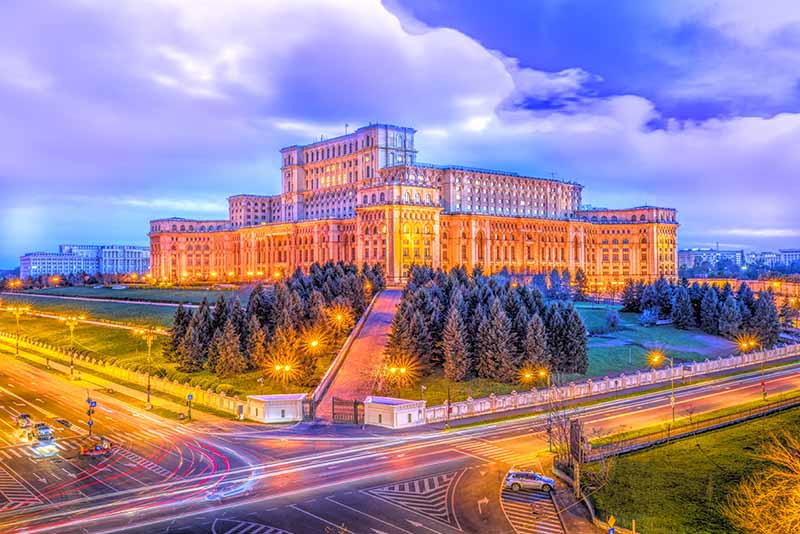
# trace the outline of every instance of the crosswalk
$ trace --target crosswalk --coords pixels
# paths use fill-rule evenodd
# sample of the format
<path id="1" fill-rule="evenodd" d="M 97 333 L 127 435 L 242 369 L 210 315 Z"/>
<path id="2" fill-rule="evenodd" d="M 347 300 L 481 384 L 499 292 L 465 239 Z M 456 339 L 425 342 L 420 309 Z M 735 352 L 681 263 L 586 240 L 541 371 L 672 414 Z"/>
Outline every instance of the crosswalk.
<path id="1" fill-rule="evenodd" d="M 503 489 L 501 496 L 501 504 L 507 519 L 517 534 L 565 534 L 554 503 L 550 494 L 533 490 L 523 490 L 515 491 L 508 489 Z"/>
<path id="2" fill-rule="evenodd" d="M 471 439 L 473 440 L 457 444 L 455 448 L 464 453 L 485 460 L 490 460 L 515 465 L 523 464 L 533 460 L 533 453 L 526 454 L 504 448 L 487 441 L 478 439 Z"/>
<path id="3" fill-rule="evenodd" d="M 42 503 L 41 499 L 29 490 L 23 483 L 16 479 L 5 469 L 0 466 L 0 495 L 4 499 L 0 504 L 0 512 L 16 509 L 23 506 L 27 506 Z"/>
<path id="4" fill-rule="evenodd" d="M 141 443 L 152 442 L 155 440 L 169 440 L 170 438 L 159 432 L 146 429 L 124 433 L 102 434 L 107 438 L 111 440 L 115 445 L 123 446 L 134 443 Z M 41 453 L 37 444 L 25 444 L 27 445 L 9 446 L 0 448 L 0 461 L 5 460 L 12 460 L 26 458 L 26 457 L 36 459 L 41 457 Z M 67 455 L 77 453 L 80 447 L 81 441 L 85 438 L 79 437 L 55 439 L 52 443 L 58 453 Z"/>
<path id="5" fill-rule="evenodd" d="M 274 527 L 252 522 L 222 519 L 215 519 L 212 525 L 212 534 L 291 534 L 293 533 Z"/>
<path id="6" fill-rule="evenodd" d="M 127 449 L 120 448 L 115 450 L 116 455 L 126 459 L 136 465 L 149 470 L 160 476 L 166 476 L 170 474 L 170 472 L 164 468 L 145 458 Z"/>
<path id="7" fill-rule="evenodd" d="M 365 490 L 365 493 L 396 506 L 410 510 L 416 513 L 460 530 L 459 524 L 453 508 L 453 495 L 457 483 L 464 471 L 457 471 L 420 479 L 408 480 Z"/>

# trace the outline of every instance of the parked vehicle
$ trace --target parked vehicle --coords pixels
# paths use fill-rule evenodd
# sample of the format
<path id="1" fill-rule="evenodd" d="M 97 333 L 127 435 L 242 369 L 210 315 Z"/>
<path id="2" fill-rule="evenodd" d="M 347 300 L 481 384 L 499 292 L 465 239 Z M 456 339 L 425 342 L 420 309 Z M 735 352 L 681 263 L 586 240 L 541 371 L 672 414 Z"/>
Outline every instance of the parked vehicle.
<path id="1" fill-rule="evenodd" d="M 545 476 L 530 470 L 516 470 L 512 469 L 508 473 L 505 480 L 504 486 L 514 491 L 519 491 L 523 489 L 530 489 L 542 491 L 548 493 L 555 487 L 555 481 L 551 478 Z"/>
<path id="2" fill-rule="evenodd" d="M 101 436 L 99 442 L 80 445 L 80 452 L 81 456 L 86 456 L 90 457 L 97 456 L 106 456 L 112 453 L 113 447 L 113 443 L 109 440 Z"/>

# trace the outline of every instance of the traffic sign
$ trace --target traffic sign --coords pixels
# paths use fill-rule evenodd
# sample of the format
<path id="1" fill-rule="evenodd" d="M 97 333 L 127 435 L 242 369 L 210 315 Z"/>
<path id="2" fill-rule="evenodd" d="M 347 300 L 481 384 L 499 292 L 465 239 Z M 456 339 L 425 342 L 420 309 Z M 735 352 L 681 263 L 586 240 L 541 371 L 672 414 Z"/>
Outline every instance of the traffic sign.
<path id="1" fill-rule="evenodd" d="M 614 527 L 610 527 L 607 532 L 607 534 L 615 534 L 615 529 Z"/>
<path id="2" fill-rule="evenodd" d="M 191 393 L 187 395 L 188 400 L 191 401 L 193 400 L 193 393 L 192 395 Z"/>
<path id="3" fill-rule="evenodd" d="M 93 424 L 93 422 L 91 419 L 87 421 L 87 424 L 90 426 L 94 425 Z"/>
<path id="4" fill-rule="evenodd" d="M 613 528 L 616 522 L 616 520 L 615 516 L 611 515 L 608 520 L 608 525 Z"/>
<path id="5" fill-rule="evenodd" d="M 91 400 L 90 405 L 92 408 L 96 407 L 97 403 L 96 401 L 92 401 Z"/>

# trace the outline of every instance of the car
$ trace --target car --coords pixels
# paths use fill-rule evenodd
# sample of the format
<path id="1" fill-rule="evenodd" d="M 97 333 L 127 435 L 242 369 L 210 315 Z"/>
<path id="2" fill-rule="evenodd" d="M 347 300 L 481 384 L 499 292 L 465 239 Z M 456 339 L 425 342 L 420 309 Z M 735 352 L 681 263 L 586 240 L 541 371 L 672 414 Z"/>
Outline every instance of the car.
<path id="1" fill-rule="evenodd" d="M 80 455 L 90 457 L 103 456 L 107 456 L 112 453 L 114 446 L 112 442 L 104 437 L 101 436 L 98 443 L 88 443 L 80 446 Z"/>
<path id="2" fill-rule="evenodd" d="M 548 493 L 555 487 L 555 483 L 554 479 L 545 476 L 534 471 L 526 470 L 516 470 L 512 469 L 507 473 L 504 486 L 514 491 L 519 491 L 523 489 L 528 489 L 539 490 Z"/>
<path id="3" fill-rule="evenodd" d="M 206 500 L 211 501 L 216 501 L 221 502 L 232 498 L 243 497 L 248 497 L 251 493 L 251 489 L 249 483 L 246 481 L 239 481 L 235 482 L 223 482 L 218 484 L 206 492 Z"/>
<path id="4" fill-rule="evenodd" d="M 26 413 L 21 413 L 14 417 L 14 419 L 18 428 L 26 428 L 31 426 L 32 422 L 31 416 Z"/>

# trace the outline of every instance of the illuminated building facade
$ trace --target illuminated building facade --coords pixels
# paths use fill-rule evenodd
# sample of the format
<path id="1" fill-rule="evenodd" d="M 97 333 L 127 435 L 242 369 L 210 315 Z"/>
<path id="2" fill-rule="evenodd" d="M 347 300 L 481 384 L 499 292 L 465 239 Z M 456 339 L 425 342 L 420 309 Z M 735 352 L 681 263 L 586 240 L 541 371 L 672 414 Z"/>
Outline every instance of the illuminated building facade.
<path id="1" fill-rule="evenodd" d="M 301 267 L 330 260 L 384 265 L 389 280 L 400 281 L 413 263 L 445 268 L 463 265 L 470 269 L 480 265 L 487 274 L 505 268 L 514 273 L 533 273 L 582 268 L 595 284 L 615 284 L 628 278 L 655 279 L 662 275 L 673 278 L 677 272 L 677 226 L 675 210 L 648 206 L 617 210 L 581 209 L 582 186 L 575 183 L 475 168 L 417 163 L 413 129 L 383 124 L 365 126 L 350 134 L 302 146 L 296 145 L 282 149 L 282 195 L 237 195 L 229 198 L 229 220 L 207 221 L 172 218 L 150 221 L 151 273 L 157 280 L 231 280 L 271 278 Z"/>

